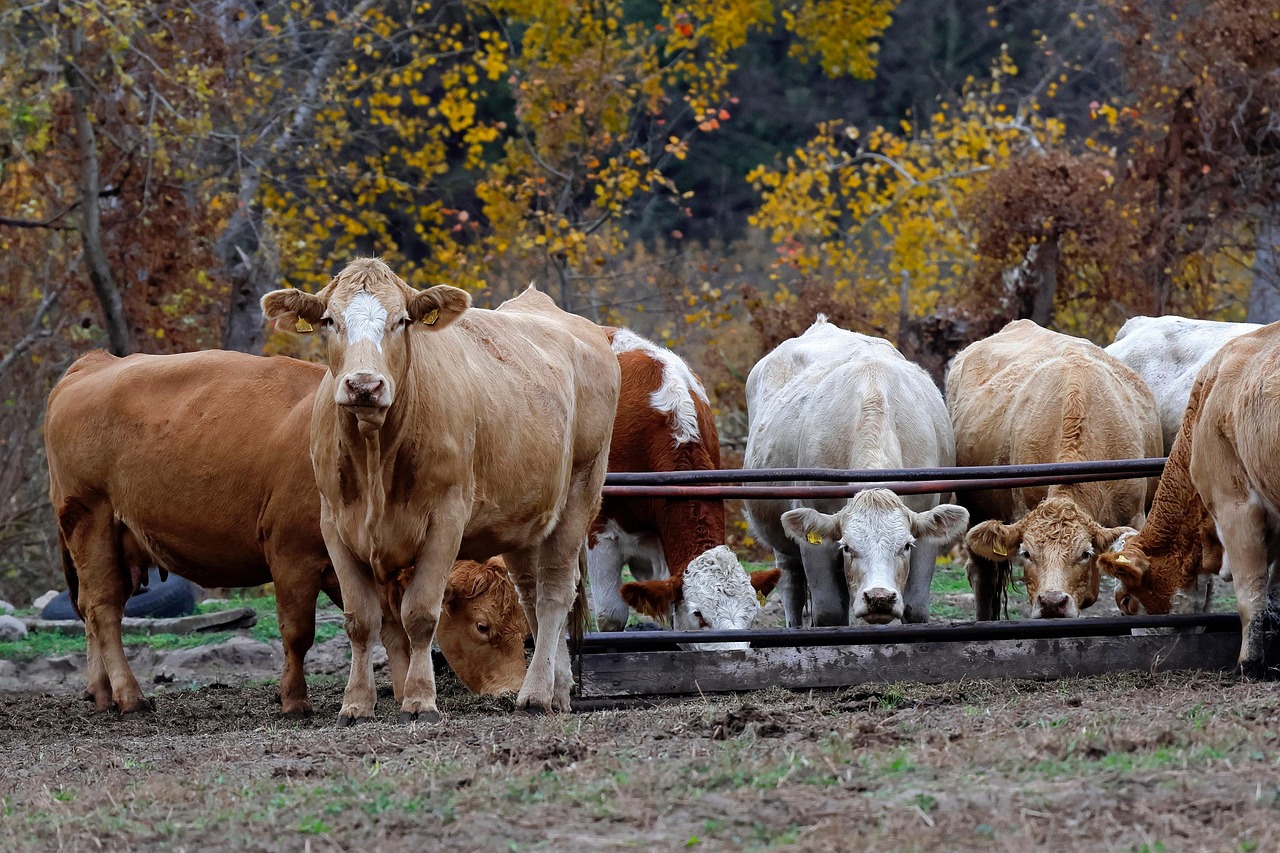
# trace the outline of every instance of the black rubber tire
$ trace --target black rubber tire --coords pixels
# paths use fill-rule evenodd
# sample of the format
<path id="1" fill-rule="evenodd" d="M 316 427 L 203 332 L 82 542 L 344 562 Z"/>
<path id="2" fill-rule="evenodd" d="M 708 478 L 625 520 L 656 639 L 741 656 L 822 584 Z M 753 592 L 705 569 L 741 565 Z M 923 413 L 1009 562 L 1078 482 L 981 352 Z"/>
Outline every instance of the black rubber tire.
<path id="1" fill-rule="evenodd" d="M 126 603 L 124 615 L 128 617 L 146 617 L 163 618 L 189 615 L 195 612 L 195 599 L 193 587 L 188 581 L 172 573 L 162 582 L 160 578 L 159 569 L 154 567 L 149 570 L 147 588 L 131 597 Z M 69 591 L 63 591 L 43 608 L 41 615 L 43 619 L 54 620 L 78 619 L 70 600 Z"/>

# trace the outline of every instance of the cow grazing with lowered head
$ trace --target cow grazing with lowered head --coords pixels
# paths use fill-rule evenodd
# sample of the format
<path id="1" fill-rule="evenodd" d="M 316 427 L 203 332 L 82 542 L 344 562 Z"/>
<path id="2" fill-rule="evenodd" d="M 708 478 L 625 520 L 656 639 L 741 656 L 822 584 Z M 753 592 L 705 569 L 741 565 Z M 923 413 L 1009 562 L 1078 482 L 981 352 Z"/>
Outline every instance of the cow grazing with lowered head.
<path id="1" fill-rule="evenodd" d="M 1166 489 L 1163 479 L 1151 516 L 1168 522 L 1129 540 L 1118 554 L 1108 555 L 1104 564 L 1119 580 L 1118 598 L 1128 596 L 1149 613 L 1167 612 L 1198 598 L 1200 575 L 1213 573 L 1217 567 L 1233 578 L 1243 636 L 1238 665 L 1248 677 L 1276 677 L 1274 650 L 1279 625 L 1280 575 L 1270 571 L 1280 557 L 1280 403 L 1280 324 L 1271 324 L 1225 343 L 1198 375 L 1165 477 L 1174 478 L 1179 488 Z M 1189 539 L 1182 553 L 1163 547 L 1163 535 L 1176 535 L 1179 522 L 1187 527 L 1181 535 Z"/>
<path id="2" fill-rule="evenodd" d="M 801 336 L 782 343 L 753 367 L 747 382 L 749 434 L 745 468 L 888 468 L 945 466 L 953 464 L 953 438 L 941 396 L 927 373 L 904 358 L 889 342 L 840 329 L 821 317 Z M 969 514 L 959 506 L 939 503 L 940 495 L 898 497 L 888 490 L 869 490 L 851 499 L 759 500 L 746 503 L 748 520 L 759 538 L 773 549 L 782 574 L 781 590 L 788 627 L 800 627 L 806 602 L 815 626 L 846 625 L 851 617 L 879 625 L 894 620 L 927 622 L 930 586 L 938 545 L 962 534 Z"/>
<path id="3" fill-rule="evenodd" d="M 1260 328 L 1258 324 L 1221 322 L 1172 316 L 1149 317 L 1139 316 L 1128 319 L 1118 332 L 1114 343 L 1105 348 L 1107 352 L 1129 366 L 1145 381 L 1154 394 L 1162 430 L 1165 454 L 1170 453 L 1187 405 L 1192 386 L 1200 370 L 1226 341 Z"/>
<path id="4" fill-rule="evenodd" d="M 86 695 L 98 710 L 141 711 L 150 707 L 126 659 L 120 634 L 124 603 L 152 564 L 206 586 L 252 586 L 274 581 L 285 661 L 279 690 L 284 714 L 299 715 L 311 712 L 302 662 L 314 639 L 316 600 L 322 587 L 339 604 L 342 598 L 319 529 L 320 505 L 306 443 L 315 393 L 325 369 L 293 359 L 213 351 L 186 354 L 115 357 L 99 350 L 78 358 L 50 393 L 45 420 L 46 453 L 64 569 L 75 608 L 85 621 L 88 663 Z"/>
<path id="5" fill-rule="evenodd" d="M 287 288 L 263 296 L 263 313 L 279 327 L 307 333 L 318 326 L 326 341 L 328 370 L 317 392 L 310 430 L 311 457 L 321 498 L 321 529 L 342 589 L 353 662 L 338 722 L 348 724 L 374 716 L 375 691 L 370 651 L 374 634 L 380 630 L 403 720 L 439 720 L 430 651 L 454 557 L 479 560 L 502 554 L 535 637 L 534 655 L 517 698 L 519 708 L 567 711 L 572 678 L 564 631 L 580 633 L 586 616 L 582 590 L 587 529 L 598 511 L 619 387 L 619 369 L 604 331 L 589 321 L 562 311 L 533 287 L 494 310 L 471 309 L 467 292 L 443 284 L 416 292 L 376 258 L 353 261 L 316 295 Z"/>
<path id="6" fill-rule="evenodd" d="M 758 612 L 757 591 L 766 596 L 778 579 L 775 571 L 750 574 L 748 583 L 739 583 L 727 560 L 746 581 L 749 576 L 724 545 L 726 513 L 719 499 L 667 501 L 662 499 L 606 497 L 589 535 L 588 562 L 593 608 L 600 631 L 623 631 L 631 608 L 659 619 L 672 621 L 677 630 L 731 630 L 748 628 Z M 719 441 L 713 417 L 702 383 L 677 354 L 625 329 L 609 329 L 609 336 L 621 370 L 621 391 L 610 444 L 609 472 L 655 472 L 717 470 L 720 466 Z M 686 567 L 703 555 L 707 566 L 726 566 L 722 583 L 710 569 L 700 571 L 698 584 L 687 584 Z M 623 565 L 629 565 L 638 582 L 620 585 Z"/>
<path id="7" fill-rule="evenodd" d="M 1013 465 L 1154 457 L 1162 455 L 1162 439 L 1153 395 L 1144 382 L 1128 367 L 1088 341 L 1049 331 L 1028 320 L 1018 320 L 987 339 L 972 344 L 955 357 L 947 377 L 946 398 L 955 433 L 958 466 Z M 1033 618 L 1073 617 L 1097 600 L 1099 579 L 1097 556 L 1142 525 L 1149 484 L 1143 479 L 970 492 L 960 497 L 978 523 L 966 535 L 969 580 L 975 591 L 979 620 L 997 619 L 1011 564 L 1023 570 Z"/>
<path id="8" fill-rule="evenodd" d="M 502 558 L 494 557 L 483 563 L 467 560 L 456 561 L 445 592 L 436 641 L 454 673 L 467 688 L 478 695 L 493 695 L 519 691 L 526 673 L 525 641 L 529 634 L 528 624 L 520 607 L 518 597 Z"/>

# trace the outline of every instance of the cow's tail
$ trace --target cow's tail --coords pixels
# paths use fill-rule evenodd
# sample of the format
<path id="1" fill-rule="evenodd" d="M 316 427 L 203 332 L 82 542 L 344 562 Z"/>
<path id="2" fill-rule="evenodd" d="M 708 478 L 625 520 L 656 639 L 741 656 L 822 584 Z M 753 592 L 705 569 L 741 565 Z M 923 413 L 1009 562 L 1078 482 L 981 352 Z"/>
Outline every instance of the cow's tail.
<path id="1" fill-rule="evenodd" d="M 575 599 L 569 618 L 570 652 L 575 659 L 579 658 L 582 652 L 588 616 L 588 606 L 586 590 L 587 568 L 587 548 L 585 538 L 579 549 L 578 558 L 578 574 Z"/>
<path id="2" fill-rule="evenodd" d="M 1003 618 L 1006 622 L 1009 618 L 1008 605 L 1009 590 L 1013 583 L 1012 564 L 1007 561 L 995 562 L 996 575 L 994 609 L 995 619 Z"/>

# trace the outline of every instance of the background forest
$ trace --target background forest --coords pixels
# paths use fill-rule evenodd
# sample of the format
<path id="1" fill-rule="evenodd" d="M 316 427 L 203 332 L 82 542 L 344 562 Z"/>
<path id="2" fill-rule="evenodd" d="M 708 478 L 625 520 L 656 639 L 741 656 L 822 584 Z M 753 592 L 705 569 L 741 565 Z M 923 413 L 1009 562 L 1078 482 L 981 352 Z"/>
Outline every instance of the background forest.
<path id="1" fill-rule="evenodd" d="M 757 358 L 825 312 L 844 327 L 889 338 L 936 375 L 955 350 L 1020 316 L 1106 344 L 1125 317 L 1148 312 L 1255 321 L 1280 320 L 1280 0 L 1070 0 L 1066 2 L 949 0 L 507 0 L 416 3 L 397 0 L 0 0 L 0 596 L 20 603 L 61 581 L 39 428 L 46 394 L 70 361 L 91 348 L 162 353 L 214 347 L 309 356 L 295 339 L 266 335 L 257 298 L 282 284 L 314 290 L 355 255 L 381 255 L 411 284 L 457 283 L 490 307 L 535 280 L 568 308 L 602 322 L 629 325 L 682 353 L 709 385 L 732 465 L 745 430 L 742 383 Z"/>

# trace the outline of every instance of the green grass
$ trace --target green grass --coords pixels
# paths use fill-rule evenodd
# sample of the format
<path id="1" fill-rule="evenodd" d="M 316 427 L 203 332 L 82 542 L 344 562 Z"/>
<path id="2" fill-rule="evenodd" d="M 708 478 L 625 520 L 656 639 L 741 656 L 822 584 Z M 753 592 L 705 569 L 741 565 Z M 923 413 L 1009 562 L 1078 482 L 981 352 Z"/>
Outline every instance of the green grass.
<path id="1" fill-rule="evenodd" d="M 39 658 L 62 656 L 85 652 L 85 636 L 33 630 L 23 641 L 0 643 L 0 659 L 24 663 Z M 257 612 L 258 620 L 248 633 L 257 641 L 268 642 L 280 639 L 279 626 L 274 596 L 249 598 L 235 598 L 219 601 L 202 602 L 196 606 L 196 614 L 246 607 L 250 607 Z M 224 642 L 237 634 L 232 631 L 211 631 L 183 635 L 130 633 L 122 634 L 125 645 L 145 645 L 158 650 L 170 650 L 191 648 Z M 318 624 L 316 631 L 316 643 L 325 642 L 341 632 L 341 625 L 336 623 Z M 337 608 L 326 599 L 322 599 L 318 610 L 336 612 Z"/>

